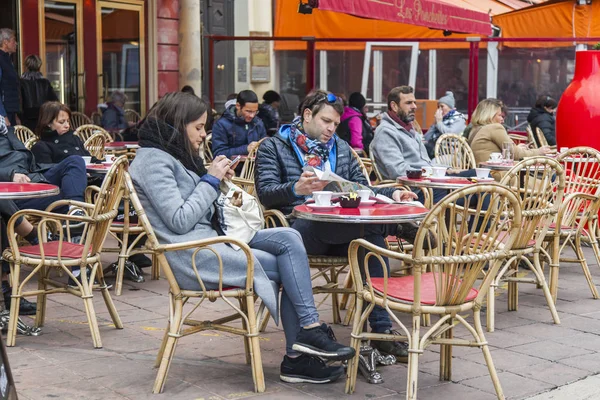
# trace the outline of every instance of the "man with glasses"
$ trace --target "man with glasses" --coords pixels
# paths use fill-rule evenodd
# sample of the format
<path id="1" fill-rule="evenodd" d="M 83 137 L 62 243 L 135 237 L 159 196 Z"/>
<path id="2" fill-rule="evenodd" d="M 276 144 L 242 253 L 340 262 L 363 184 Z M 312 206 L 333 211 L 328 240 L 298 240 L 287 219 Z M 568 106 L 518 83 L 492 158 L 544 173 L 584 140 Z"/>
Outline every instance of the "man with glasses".
<path id="1" fill-rule="evenodd" d="M 214 156 L 223 155 L 229 158 L 238 155 L 246 155 L 257 147 L 258 141 L 266 136 L 266 131 L 262 120 L 257 116 L 259 107 L 257 94 L 250 90 L 244 90 L 238 93 L 236 100 L 236 104 L 231 106 L 225 111 L 220 119 L 213 125 L 212 134 L 212 148 Z"/>
<path id="2" fill-rule="evenodd" d="M 304 203 L 313 192 L 322 190 L 329 183 L 318 180 L 313 172 L 303 171 L 304 167 L 308 166 L 322 170 L 329 170 L 349 181 L 368 186 L 367 179 L 363 174 L 356 158 L 352 155 L 350 145 L 335 134 L 343 109 L 342 99 L 319 89 L 310 93 L 301 104 L 299 108 L 299 116 L 290 124 L 282 126 L 277 134 L 263 142 L 257 150 L 255 181 L 257 194 L 264 207 L 268 209 L 277 209 L 286 214 L 290 214 L 294 206 Z M 418 227 L 411 224 L 389 225 L 365 225 L 361 236 L 361 227 L 357 224 L 338 224 L 297 219 L 290 221 L 292 227 L 301 233 L 308 254 L 341 256 L 347 255 L 349 242 L 361 237 L 378 246 L 385 247 L 384 239 L 390 235 L 399 236 L 410 241 L 414 239 Z M 390 333 L 392 325 L 389 315 L 383 308 L 376 306 L 369 317 L 370 326 L 375 333 Z M 392 354 L 401 362 L 407 362 L 408 356 L 407 348 L 404 343 L 394 342 L 372 341 L 372 346 L 387 354 Z M 380 193 L 397 201 L 412 200 L 417 196 L 411 192 L 390 188 L 370 188 L 376 193 Z M 372 277 L 383 277 L 383 265 L 373 257 L 369 261 L 369 271 Z"/>
<path id="3" fill-rule="evenodd" d="M 11 59 L 11 54 L 15 53 L 17 49 L 17 45 L 15 33 L 12 29 L 2 28 L 0 31 L 0 116 L 5 117 L 7 126 L 18 125 L 17 114 L 20 110 L 20 97 L 19 78 Z"/>

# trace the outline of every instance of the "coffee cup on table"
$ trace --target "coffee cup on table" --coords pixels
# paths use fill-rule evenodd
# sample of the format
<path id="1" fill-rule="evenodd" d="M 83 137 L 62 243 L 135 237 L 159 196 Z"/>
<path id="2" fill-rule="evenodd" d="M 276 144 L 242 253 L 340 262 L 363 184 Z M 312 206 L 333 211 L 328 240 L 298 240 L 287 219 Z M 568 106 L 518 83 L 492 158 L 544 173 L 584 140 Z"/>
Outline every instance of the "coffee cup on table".
<path id="1" fill-rule="evenodd" d="M 432 167 L 433 173 L 433 177 L 443 177 L 446 175 L 447 167 Z"/>
<path id="2" fill-rule="evenodd" d="M 490 161 L 497 162 L 501 161 L 502 157 L 502 154 L 498 152 L 495 152 L 490 154 Z"/>
<path id="3" fill-rule="evenodd" d="M 82 156 L 83 159 L 86 165 L 89 165 L 91 162 L 91 158 L 93 157 L 89 156 Z"/>
<path id="4" fill-rule="evenodd" d="M 422 176 L 425 177 L 432 176 L 433 172 L 433 168 L 430 166 L 423 166 L 421 170 L 422 170 Z"/>
<path id="5" fill-rule="evenodd" d="M 371 191 L 367 189 L 362 189 L 356 191 L 359 196 L 360 196 L 361 200 L 361 202 L 367 201 L 369 200 L 371 195 Z"/>
<path id="6" fill-rule="evenodd" d="M 475 168 L 477 178 L 480 179 L 484 179 L 489 178 L 489 175 L 491 170 L 488 168 Z"/>
<path id="7" fill-rule="evenodd" d="M 314 192 L 313 193 L 313 198 L 315 202 L 316 205 L 323 206 L 327 206 L 331 205 L 331 199 L 333 192 L 329 191 L 316 191 Z"/>

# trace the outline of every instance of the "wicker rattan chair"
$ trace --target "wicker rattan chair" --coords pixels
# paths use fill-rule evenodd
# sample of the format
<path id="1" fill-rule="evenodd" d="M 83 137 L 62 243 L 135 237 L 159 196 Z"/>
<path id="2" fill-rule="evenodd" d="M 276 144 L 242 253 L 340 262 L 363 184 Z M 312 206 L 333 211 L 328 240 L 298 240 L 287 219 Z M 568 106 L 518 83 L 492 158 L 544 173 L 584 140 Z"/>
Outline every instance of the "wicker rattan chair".
<path id="1" fill-rule="evenodd" d="M 465 138 L 459 135 L 453 134 L 442 134 L 439 138 L 435 145 L 435 159 L 440 163 L 448 166 L 454 169 L 464 170 L 476 168 L 475 158 L 473 153 Z"/>
<path id="2" fill-rule="evenodd" d="M 208 330 L 222 331 L 242 336 L 246 353 L 246 362 L 252 366 L 252 374 L 255 392 L 264 392 L 265 386 L 260 350 L 258 326 L 255 310 L 255 303 L 253 286 L 254 260 L 251 250 L 248 245 L 233 238 L 225 236 L 176 244 L 160 245 L 137 197 L 133 195 L 130 199 L 135 210 L 139 210 L 138 221 L 147 233 L 147 246 L 154 251 L 163 273 L 169 283 L 169 318 L 166 331 L 156 359 L 157 374 L 153 390 L 154 394 L 162 392 L 178 341 L 182 337 Z M 183 290 L 179 287 L 172 270 L 165 256 L 165 252 L 196 249 L 194 255 L 200 251 L 213 252 L 219 260 L 221 276 L 225 267 L 221 261 L 217 252 L 212 246 L 221 243 L 229 243 L 238 245 L 247 258 L 247 275 L 246 286 L 241 288 L 224 288 L 222 282 L 214 289 L 207 288 L 203 281 L 194 261 L 192 261 L 202 290 L 198 291 Z M 197 309 L 219 299 L 225 302 L 234 310 L 236 314 L 209 321 L 195 320 L 190 317 Z M 241 317 L 242 321 L 242 328 L 226 324 Z M 191 299 L 195 299 L 197 303 L 184 313 L 184 306 Z M 235 305 L 231 300 L 237 300 L 240 305 Z M 131 181 L 127 179 L 126 184 L 131 186 Z"/>
<path id="3" fill-rule="evenodd" d="M 250 194 L 254 194 L 255 188 L 254 176 L 255 170 L 255 162 L 257 150 L 260 145 L 267 137 L 259 140 L 257 145 L 247 156 L 241 169 L 239 177 L 234 177 L 231 181 L 243 189 Z"/>
<path id="4" fill-rule="evenodd" d="M 537 148 L 539 147 L 536 140 L 535 139 L 534 134 L 530 125 L 528 124 L 527 124 L 526 128 L 528 143 L 529 141 L 530 146 L 534 146 L 532 147 Z"/>
<path id="5" fill-rule="evenodd" d="M 112 300 L 102 272 L 101 249 L 111 222 L 117 213 L 117 207 L 122 195 L 122 184 L 127 161 L 125 157 L 117 159 L 105 178 L 95 205 L 71 200 L 60 200 L 49 206 L 47 211 L 29 210 L 22 210 L 14 214 L 7 226 L 10 248 L 4 251 L 3 257 L 11 264 L 12 297 L 7 342 L 7 346 L 15 346 L 20 297 L 37 296 L 37 312 L 34 326 L 39 327 L 44 325 L 47 295 L 57 293 L 69 293 L 82 299 L 91 333 L 94 347 L 101 348 L 102 344 L 94 307 L 92 289 L 97 287 L 93 284 L 96 277 L 99 282 L 99 287 L 116 329 L 122 329 L 123 325 Z M 37 226 L 39 245 L 20 245 L 15 234 L 15 221 L 21 216 L 39 218 L 40 222 Z M 84 229 L 80 244 L 71 243 L 69 224 L 84 223 Z M 68 215 L 53 213 L 52 210 L 60 206 L 71 206 L 79 208 L 85 212 L 86 216 Z M 61 271 L 77 282 L 77 287 L 71 287 L 50 277 L 53 270 Z M 38 290 L 25 290 L 25 284 L 37 276 Z M 59 234 L 59 240 L 46 242 L 48 229 Z M 77 280 L 71 271 L 72 267 L 81 267 L 81 275 Z M 22 270 L 21 265 L 33 266 L 32 271 Z M 86 266 L 91 266 L 91 274 L 87 276 Z M 63 231 L 63 225 L 67 225 L 67 236 Z"/>
<path id="6" fill-rule="evenodd" d="M 99 132 L 94 134 L 90 137 L 84 142 L 84 147 L 90 154 L 92 156 L 100 160 L 104 159 L 105 155 L 105 146 L 107 142 L 107 138 L 105 134 Z"/>
<path id="7" fill-rule="evenodd" d="M 124 112 L 126 121 L 129 122 L 136 124 L 141 120 L 141 118 L 140 114 L 136 111 L 132 109 L 125 109 Z"/>
<path id="8" fill-rule="evenodd" d="M 106 142 L 113 142 L 113 136 L 100 126 L 89 124 L 83 125 L 77 128 L 74 133 L 77 136 L 85 143 L 91 136 L 97 133 L 103 133 L 106 137 Z"/>
<path id="9" fill-rule="evenodd" d="M 71 129 L 76 130 L 80 127 L 84 125 L 92 124 L 92 120 L 89 117 L 82 113 L 78 112 L 72 112 L 71 114 L 70 123 L 70 127 Z"/>
<path id="10" fill-rule="evenodd" d="M 203 144 L 203 150 L 202 154 L 204 161 L 205 164 L 209 164 L 213 161 L 212 144 L 212 131 L 208 132 Z"/>
<path id="11" fill-rule="evenodd" d="M 29 139 L 24 144 L 27 149 L 31 150 L 33 146 L 37 143 L 39 139 L 37 137 L 33 137 Z"/>
<path id="12" fill-rule="evenodd" d="M 549 146 L 548 142 L 542 130 L 538 127 L 536 127 L 535 136 L 537 138 L 537 142 L 541 145 L 539 146 Z"/>
<path id="13" fill-rule="evenodd" d="M 497 184 L 480 184 L 461 189 L 450 194 L 436 205 L 424 219 L 417 234 L 412 254 L 408 255 L 380 248 L 360 239 L 352 242 L 349 251 L 350 263 L 354 276 L 364 276 L 365 284 L 359 280 L 355 285 L 357 299 L 355 308 L 362 311 L 355 314 L 350 344 L 357 351 L 356 357 L 349 361 L 346 386 L 346 393 L 355 392 L 361 340 L 407 340 L 409 348 L 407 387 L 406 399 L 417 399 L 419 358 L 425 349 L 432 344 L 441 346 L 440 357 L 440 379 L 451 380 L 452 346 L 477 347 L 481 349 L 498 398 L 504 398 L 502 390 L 482 327 L 480 313 L 490 283 L 501 263 L 507 256 L 522 224 L 520 200 L 514 192 Z M 412 275 L 394 278 L 388 277 L 384 270 L 384 278 L 371 278 L 368 268 L 363 268 L 373 256 L 383 263 L 382 257 L 399 260 L 411 266 Z M 391 318 L 399 327 L 400 335 L 364 332 L 365 322 L 376 304 L 387 310 Z M 421 329 L 421 318 L 423 314 L 438 315 L 439 319 L 429 327 Z M 453 336 L 453 328 L 458 324 L 468 329 L 469 338 Z M 423 248 L 425 243 L 430 245 L 430 235 L 437 237 L 438 246 L 428 253 Z M 412 323 L 406 326 L 395 314 L 403 312 L 412 316 Z M 489 266 L 490 272 L 475 290 L 474 286 L 485 266 Z M 503 246 L 499 245 L 499 237 L 508 232 L 508 238 Z M 484 202 L 486 196 L 492 205 L 485 211 Z M 472 311 L 472 324 L 464 315 Z M 472 198 L 477 198 L 477 206 L 470 202 Z M 470 209 L 457 204 L 472 204 Z M 466 223 L 469 219 L 481 224 Z"/>
<path id="14" fill-rule="evenodd" d="M 28 140 L 32 138 L 36 138 L 36 136 L 30 129 L 25 126 L 20 125 L 16 125 L 15 127 L 14 125 L 14 133 L 17 138 L 24 144 L 26 144 Z"/>
<path id="15" fill-rule="evenodd" d="M 91 123 L 95 125 L 100 126 L 102 125 L 102 116 L 100 112 L 96 111 L 94 111 L 90 116 L 92 122 Z"/>
<path id="16" fill-rule="evenodd" d="M 512 246 L 511 256 L 494 277 L 488 295 L 487 328 L 490 332 L 494 330 L 495 308 L 495 288 L 500 286 L 502 282 L 508 282 L 508 309 L 515 312 L 518 308 L 518 283 L 533 283 L 542 289 L 552 317 L 555 323 L 559 324 L 560 320 L 546 280 L 544 274 L 540 257 L 546 234 L 557 214 L 563 198 L 565 183 L 564 170 L 558 162 L 548 157 L 532 157 L 518 163 L 502 177 L 500 184 L 512 189 L 521 196 L 522 222 L 519 231 L 519 236 Z M 521 266 L 526 266 L 525 270 L 533 272 L 533 278 L 519 276 L 518 271 Z"/>

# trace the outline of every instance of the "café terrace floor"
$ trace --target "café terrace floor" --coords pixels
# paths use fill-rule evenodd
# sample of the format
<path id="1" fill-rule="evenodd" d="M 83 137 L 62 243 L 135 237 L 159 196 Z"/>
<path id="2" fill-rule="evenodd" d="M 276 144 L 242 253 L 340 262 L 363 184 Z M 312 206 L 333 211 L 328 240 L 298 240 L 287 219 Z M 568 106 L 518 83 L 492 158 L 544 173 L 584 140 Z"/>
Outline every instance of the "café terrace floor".
<path id="1" fill-rule="evenodd" d="M 124 324 L 124 330 L 114 330 L 100 294 L 94 296 L 103 344 L 103 349 L 94 349 L 80 299 L 64 294 L 49 296 L 46 324 L 40 337 L 17 336 L 17 347 L 7 349 L 19 399 L 202 399 L 284 399 L 405 398 L 406 366 L 402 364 L 379 368 L 386 382 L 377 385 L 369 384 L 359 375 L 356 393 L 350 397 L 344 394 L 345 378 L 326 385 L 288 384 L 279 381 L 279 367 L 285 346 L 283 331 L 271 321 L 260 342 L 267 389 L 263 394 L 254 394 L 250 368 L 244 362 L 243 340 L 226 333 L 207 332 L 180 339 L 163 394 L 154 396 L 151 392 L 156 373 L 153 364 L 162 339 L 168 313 L 167 282 L 163 279 L 152 282 L 146 274 L 147 281 L 138 285 L 125 280 L 123 295 L 113 298 Z M 558 309 L 562 325 L 553 325 L 541 292 L 532 285 L 520 285 L 519 311 L 506 312 L 506 291 L 501 289 L 497 302 L 496 331 L 486 335 L 505 395 L 510 399 L 565 399 L 572 400 L 600 398 L 600 372 L 600 300 L 593 300 L 579 266 L 565 263 L 560 273 Z M 477 349 L 454 347 L 452 382 L 438 380 L 439 349 L 436 345 L 420 357 L 418 399 L 465 399 L 483 400 L 496 398 L 481 351 Z M 209 304 L 202 319 L 212 319 L 227 310 L 222 301 Z M 600 284 L 600 271 L 590 248 L 584 248 L 592 273 Z M 338 325 L 333 327 L 339 341 L 349 343 L 350 327 Z M 319 307 L 322 321 L 332 320 L 329 300 Z M 111 255 L 105 255 L 105 266 L 115 258 Z M 454 335 L 464 335 L 467 330 L 457 329 Z M 23 317 L 26 324 L 34 321 L 28 317 Z"/>

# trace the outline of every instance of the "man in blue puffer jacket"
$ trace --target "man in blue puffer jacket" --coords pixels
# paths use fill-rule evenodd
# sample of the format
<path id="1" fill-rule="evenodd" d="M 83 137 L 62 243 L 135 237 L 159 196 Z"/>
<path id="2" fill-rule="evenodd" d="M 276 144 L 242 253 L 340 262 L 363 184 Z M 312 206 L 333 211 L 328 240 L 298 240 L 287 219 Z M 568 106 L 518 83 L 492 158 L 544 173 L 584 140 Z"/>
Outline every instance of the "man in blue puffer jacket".
<path id="1" fill-rule="evenodd" d="M 327 182 L 319 181 L 313 172 L 303 171 L 304 165 L 323 170 L 330 170 L 345 179 L 365 186 L 369 185 L 359 166 L 357 159 L 352 155 L 350 145 L 335 134 L 343 109 L 343 102 L 334 95 L 318 89 L 308 95 L 299 108 L 300 115 L 290 124 L 282 126 L 276 135 L 264 141 L 257 150 L 255 178 L 256 192 L 263 206 L 268 209 L 277 209 L 286 214 L 290 213 L 295 205 L 302 204 L 312 193 L 323 189 Z M 402 224 L 394 225 L 373 224 L 364 226 L 364 233 L 358 224 L 338 224 L 297 219 L 291 222 L 291 227 L 299 231 L 302 236 L 308 254 L 319 255 L 347 255 L 349 242 L 362 237 L 369 242 L 385 248 L 384 239 L 389 235 L 397 235 L 412 242 L 417 229 L 415 225 Z M 396 341 L 372 341 L 371 345 L 383 353 L 395 355 L 399 362 L 407 362 L 408 356 L 407 345 Z M 391 320 L 385 309 L 376 306 L 369 316 L 369 322 L 373 331 L 380 333 L 390 333 L 392 326 Z M 371 188 L 372 191 L 390 197 L 397 201 L 411 200 L 417 197 L 414 193 L 392 188 Z M 369 272 L 372 277 L 383 277 L 383 266 L 373 256 L 369 261 Z"/>
<path id="2" fill-rule="evenodd" d="M 257 116 L 258 110 L 258 98 L 255 92 L 248 90 L 240 91 L 237 96 L 235 105 L 228 108 L 220 119 L 213 125 L 212 134 L 212 148 L 214 156 L 223 155 L 229 158 L 236 155 L 246 155 L 256 147 L 259 140 L 266 137 L 266 131 L 262 120 Z"/>

